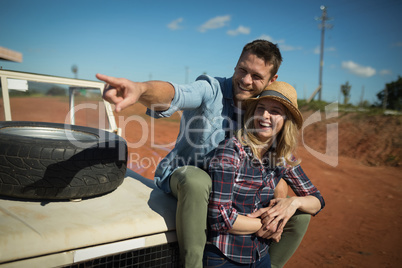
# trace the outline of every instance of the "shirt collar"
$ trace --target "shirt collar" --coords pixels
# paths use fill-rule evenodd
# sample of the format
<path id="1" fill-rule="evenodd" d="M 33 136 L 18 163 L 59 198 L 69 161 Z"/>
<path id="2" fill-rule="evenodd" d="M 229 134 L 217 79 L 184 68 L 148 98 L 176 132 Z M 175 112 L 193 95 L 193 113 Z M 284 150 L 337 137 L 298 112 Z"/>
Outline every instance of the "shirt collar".
<path id="1" fill-rule="evenodd" d="M 232 80 L 232 77 L 231 77 L 227 79 L 226 79 L 224 88 L 223 97 L 226 99 L 228 99 L 232 101 L 232 103 L 234 103 L 233 98 Z"/>

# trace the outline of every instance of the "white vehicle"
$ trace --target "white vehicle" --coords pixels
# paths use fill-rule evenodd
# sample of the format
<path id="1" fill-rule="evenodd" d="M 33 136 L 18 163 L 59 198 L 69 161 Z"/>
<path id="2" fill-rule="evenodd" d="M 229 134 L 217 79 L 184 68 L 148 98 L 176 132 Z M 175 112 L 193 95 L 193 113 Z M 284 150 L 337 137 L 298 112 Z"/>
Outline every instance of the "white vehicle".
<path id="1" fill-rule="evenodd" d="M 0 112 L 0 267 L 180 267 L 179 254 L 175 229 L 176 200 L 155 187 L 153 182 L 126 168 L 127 154 L 124 140 L 118 135 L 122 132 L 117 127 L 110 105 L 100 98 L 105 84 L 98 82 L 0 70 L 1 84 L 0 107 L 5 113 Z M 69 112 L 64 115 L 69 124 L 42 122 L 13 121 L 13 101 L 10 101 L 10 92 L 25 94 L 30 91 L 27 80 L 60 85 L 69 85 L 69 100 L 64 102 Z M 95 109 L 93 105 L 97 105 L 97 113 L 102 109 L 108 123 L 87 127 L 75 125 L 79 109 Z M 76 91 L 86 92 L 96 92 L 99 99 L 98 104 L 91 102 L 90 106 L 85 106 L 82 96 Z"/>

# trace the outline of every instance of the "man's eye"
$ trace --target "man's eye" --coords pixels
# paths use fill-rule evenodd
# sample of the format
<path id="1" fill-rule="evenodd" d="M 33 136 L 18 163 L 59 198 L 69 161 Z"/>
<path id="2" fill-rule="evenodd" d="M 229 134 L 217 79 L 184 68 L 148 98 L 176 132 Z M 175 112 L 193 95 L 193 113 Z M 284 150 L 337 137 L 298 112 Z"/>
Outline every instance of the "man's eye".
<path id="1" fill-rule="evenodd" d="M 246 73 L 246 70 L 242 68 L 239 68 L 239 71 L 242 73 Z"/>

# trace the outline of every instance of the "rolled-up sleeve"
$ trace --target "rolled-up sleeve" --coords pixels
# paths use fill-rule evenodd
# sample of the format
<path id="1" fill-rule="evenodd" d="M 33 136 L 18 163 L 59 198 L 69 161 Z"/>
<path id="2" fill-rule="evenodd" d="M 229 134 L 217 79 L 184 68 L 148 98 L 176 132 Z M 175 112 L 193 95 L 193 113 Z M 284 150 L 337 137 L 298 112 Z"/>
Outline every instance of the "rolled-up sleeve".
<path id="1" fill-rule="evenodd" d="M 319 211 L 313 215 L 313 216 L 319 213 L 325 206 L 325 202 L 320 192 L 312 183 L 307 176 L 303 170 L 300 165 L 295 166 L 295 167 L 287 169 L 285 173 L 283 178 L 285 179 L 297 196 L 307 196 L 309 195 L 314 196 L 320 201 L 321 207 Z"/>
<path id="2" fill-rule="evenodd" d="M 227 140 L 225 143 L 220 145 L 215 151 L 215 153 L 209 165 L 209 171 L 212 181 L 212 189 L 209 202 L 208 211 L 208 222 L 212 230 L 220 232 L 228 230 L 232 228 L 234 223 L 237 218 L 238 214 L 237 210 L 232 205 L 232 193 L 236 175 L 239 164 L 239 156 L 237 151 L 233 147 L 233 143 Z"/>
<path id="3" fill-rule="evenodd" d="M 151 116 L 155 118 L 160 118 L 169 117 L 179 110 L 186 110 L 195 109 L 201 107 L 205 100 L 210 98 L 216 95 L 216 91 L 219 91 L 220 89 L 219 81 L 209 76 L 204 75 L 197 78 L 195 82 L 189 84 L 181 85 L 170 82 L 174 88 L 175 92 L 174 97 L 170 105 L 169 109 L 162 111 L 154 111 L 148 108 L 146 113 Z"/>

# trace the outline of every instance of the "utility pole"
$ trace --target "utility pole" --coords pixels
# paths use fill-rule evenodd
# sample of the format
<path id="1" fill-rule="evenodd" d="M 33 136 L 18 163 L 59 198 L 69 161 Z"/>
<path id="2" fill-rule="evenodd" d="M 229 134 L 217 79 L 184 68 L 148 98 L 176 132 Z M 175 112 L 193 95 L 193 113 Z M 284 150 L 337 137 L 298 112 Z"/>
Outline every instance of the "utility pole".
<path id="1" fill-rule="evenodd" d="M 322 5 L 320 8 L 322 10 L 322 14 L 320 18 L 316 18 L 316 20 L 320 20 L 321 22 L 322 23 L 318 26 L 321 28 L 321 44 L 320 51 L 319 80 L 319 101 L 321 101 L 322 91 L 322 77 L 323 61 L 324 47 L 324 43 L 325 29 L 328 28 L 332 28 L 332 25 L 328 24 L 326 24 L 326 21 L 331 20 L 331 19 L 327 17 L 327 9 L 326 7 Z"/>
<path id="2" fill-rule="evenodd" d="M 362 88 L 361 97 L 360 98 L 360 102 L 359 106 L 363 106 L 364 98 L 364 89 L 365 89 L 363 84 Z"/>
<path id="3" fill-rule="evenodd" d="M 384 92 L 384 96 L 382 106 L 383 110 L 386 110 L 387 106 L 388 96 L 388 89 L 386 85 Z"/>

